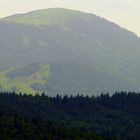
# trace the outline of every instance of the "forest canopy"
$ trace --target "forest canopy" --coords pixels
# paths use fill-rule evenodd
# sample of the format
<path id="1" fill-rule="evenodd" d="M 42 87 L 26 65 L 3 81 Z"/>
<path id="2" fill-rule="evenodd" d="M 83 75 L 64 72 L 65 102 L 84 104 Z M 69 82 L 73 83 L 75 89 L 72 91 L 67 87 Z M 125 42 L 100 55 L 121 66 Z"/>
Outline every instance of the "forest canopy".
<path id="1" fill-rule="evenodd" d="M 44 94 L 40 95 L 36 94 L 35 96 L 23 94 L 19 94 L 14 93 L 0 93 L 0 136 L 2 140 L 13 139 L 27 139 L 27 140 L 32 138 L 37 139 L 42 139 L 59 140 L 63 139 L 67 140 L 70 139 L 79 140 L 77 139 L 88 140 L 86 139 L 93 140 L 91 139 L 100 140 L 105 139 L 110 140 L 114 139 L 121 140 L 138 140 L 140 136 L 140 94 L 131 92 L 117 92 L 111 96 L 108 94 L 102 94 L 96 97 L 94 96 L 85 96 L 81 95 L 73 96 L 64 96 L 58 95 L 54 97 L 50 97 Z"/>

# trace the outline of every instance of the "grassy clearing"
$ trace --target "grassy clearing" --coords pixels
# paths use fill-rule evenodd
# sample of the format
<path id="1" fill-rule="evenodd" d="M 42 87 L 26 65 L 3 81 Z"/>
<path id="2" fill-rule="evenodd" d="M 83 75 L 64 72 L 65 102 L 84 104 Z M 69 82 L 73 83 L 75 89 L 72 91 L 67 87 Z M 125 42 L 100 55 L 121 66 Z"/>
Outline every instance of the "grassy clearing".
<path id="1" fill-rule="evenodd" d="M 34 83 L 46 84 L 44 83 L 46 83 L 49 76 L 49 65 L 45 64 L 43 66 L 42 64 L 40 70 L 34 73 L 29 76 L 23 77 L 12 78 L 6 77 L 6 74 L 11 71 L 15 70 L 20 67 L 13 68 L 7 69 L 9 70 L 1 71 L 0 74 L 0 84 L 3 90 L 6 91 L 10 91 L 15 90 L 17 92 L 28 93 L 33 94 L 38 91 L 35 91 L 33 90 L 30 85 Z M 44 92 L 43 90 L 42 92 Z"/>

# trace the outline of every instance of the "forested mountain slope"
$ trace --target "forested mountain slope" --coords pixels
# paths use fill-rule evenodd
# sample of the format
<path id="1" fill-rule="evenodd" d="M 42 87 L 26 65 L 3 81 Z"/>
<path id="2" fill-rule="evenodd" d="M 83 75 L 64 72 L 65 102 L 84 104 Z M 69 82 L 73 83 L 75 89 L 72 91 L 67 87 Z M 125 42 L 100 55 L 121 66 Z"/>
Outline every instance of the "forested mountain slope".
<path id="1" fill-rule="evenodd" d="M 140 39 L 135 34 L 124 29 L 117 25 L 95 15 L 72 10 L 55 8 L 53 9 L 40 10 L 24 14 L 14 15 L 0 20 L 0 86 L 1 91 L 7 91 L 14 90 L 18 92 L 28 92 L 33 94 L 35 92 L 46 92 L 50 95 L 56 95 L 57 93 L 66 94 L 76 94 L 79 92 L 85 94 L 89 94 L 93 93 L 95 94 L 103 92 L 113 92 L 117 90 L 131 90 L 136 91 L 140 90 L 140 71 L 139 73 L 140 65 Z M 34 68 L 34 65 L 40 65 L 38 71 L 33 71 L 29 74 L 20 76 L 8 77 L 9 73 L 19 71 L 25 73 L 29 70 L 25 67 L 30 67 Z M 25 84 L 28 78 L 30 82 Z"/>

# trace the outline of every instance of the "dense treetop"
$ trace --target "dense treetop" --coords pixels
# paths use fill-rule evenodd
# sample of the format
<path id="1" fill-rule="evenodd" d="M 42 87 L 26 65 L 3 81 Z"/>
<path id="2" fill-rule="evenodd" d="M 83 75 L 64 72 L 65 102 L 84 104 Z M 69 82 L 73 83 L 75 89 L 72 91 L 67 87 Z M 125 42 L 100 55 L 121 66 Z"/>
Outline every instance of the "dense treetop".
<path id="1" fill-rule="evenodd" d="M 108 94 L 102 94 L 96 97 L 94 96 L 85 96 L 81 95 L 73 96 L 69 96 L 65 95 L 65 96 L 58 95 L 55 97 L 50 97 L 44 94 L 40 95 L 36 94 L 35 96 L 23 94 L 18 95 L 14 93 L 0 93 L 0 107 L 1 125 L 4 119 L 5 120 L 3 125 L 7 127 L 6 128 L 2 126 L 0 129 L 3 133 L 3 129 L 9 129 L 10 125 L 13 125 L 14 118 L 18 119 L 18 122 L 23 125 L 27 125 L 27 129 L 31 130 L 33 126 L 38 128 L 32 130 L 35 131 L 38 129 L 42 131 L 43 124 L 48 128 L 48 122 L 53 123 L 52 128 L 53 126 L 52 132 L 54 130 L 60 134 L 59 127 L 63 126 L 61 130 L 65 129 L 64 134 L 65 132 L 67 136 L 71 135 L 71 131 L 75 131 L 77 136 L 80 132 L 85 136 L 85 140 L 88 136 L 92 139 L 91 135 L 95 134 L 102 135 L 104 138 L 111 139 L 115 138 L 119 140 L 130 140 L 128 139 L 138 140 L 140 136 L 140 94 L 131 92 L 128 93 L 124 92 L 117 92 L 111 96 Z M 15 132 L 12 132 L 8 135 L 15 135 Z M 30 123 L 34 121 L 37 123 Z"/>

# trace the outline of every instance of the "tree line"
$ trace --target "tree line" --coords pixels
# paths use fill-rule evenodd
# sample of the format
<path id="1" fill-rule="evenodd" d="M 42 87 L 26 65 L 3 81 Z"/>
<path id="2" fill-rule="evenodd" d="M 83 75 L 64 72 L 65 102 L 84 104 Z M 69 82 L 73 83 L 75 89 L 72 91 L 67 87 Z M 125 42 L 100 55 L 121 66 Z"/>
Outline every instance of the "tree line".
<path id="1" fill-rule="evenodd" d="M 99 96 L 89 96 L 79 95 L 75 96 L 71 95 L 71 96 L 66 95 L 64 96 L 58 95 L 54 97 L 47 96 L 44 93 L 40 95 L 36 94 L 35 96 L 24 94 L 17 94 L 14 92 L 10 93 L 6 92 L 0 92 L 0 136 L 2 140 L 23 139 L 33 139 L 66 140 L 85 140 L 89 139 L 102 140 L 108 139 L 106 140 L 138 140 L 140 136 L 140 93 L 130 92 L 116 92 L 111 97 L 108 93 L 106 94 L 102 94 Z"/>

